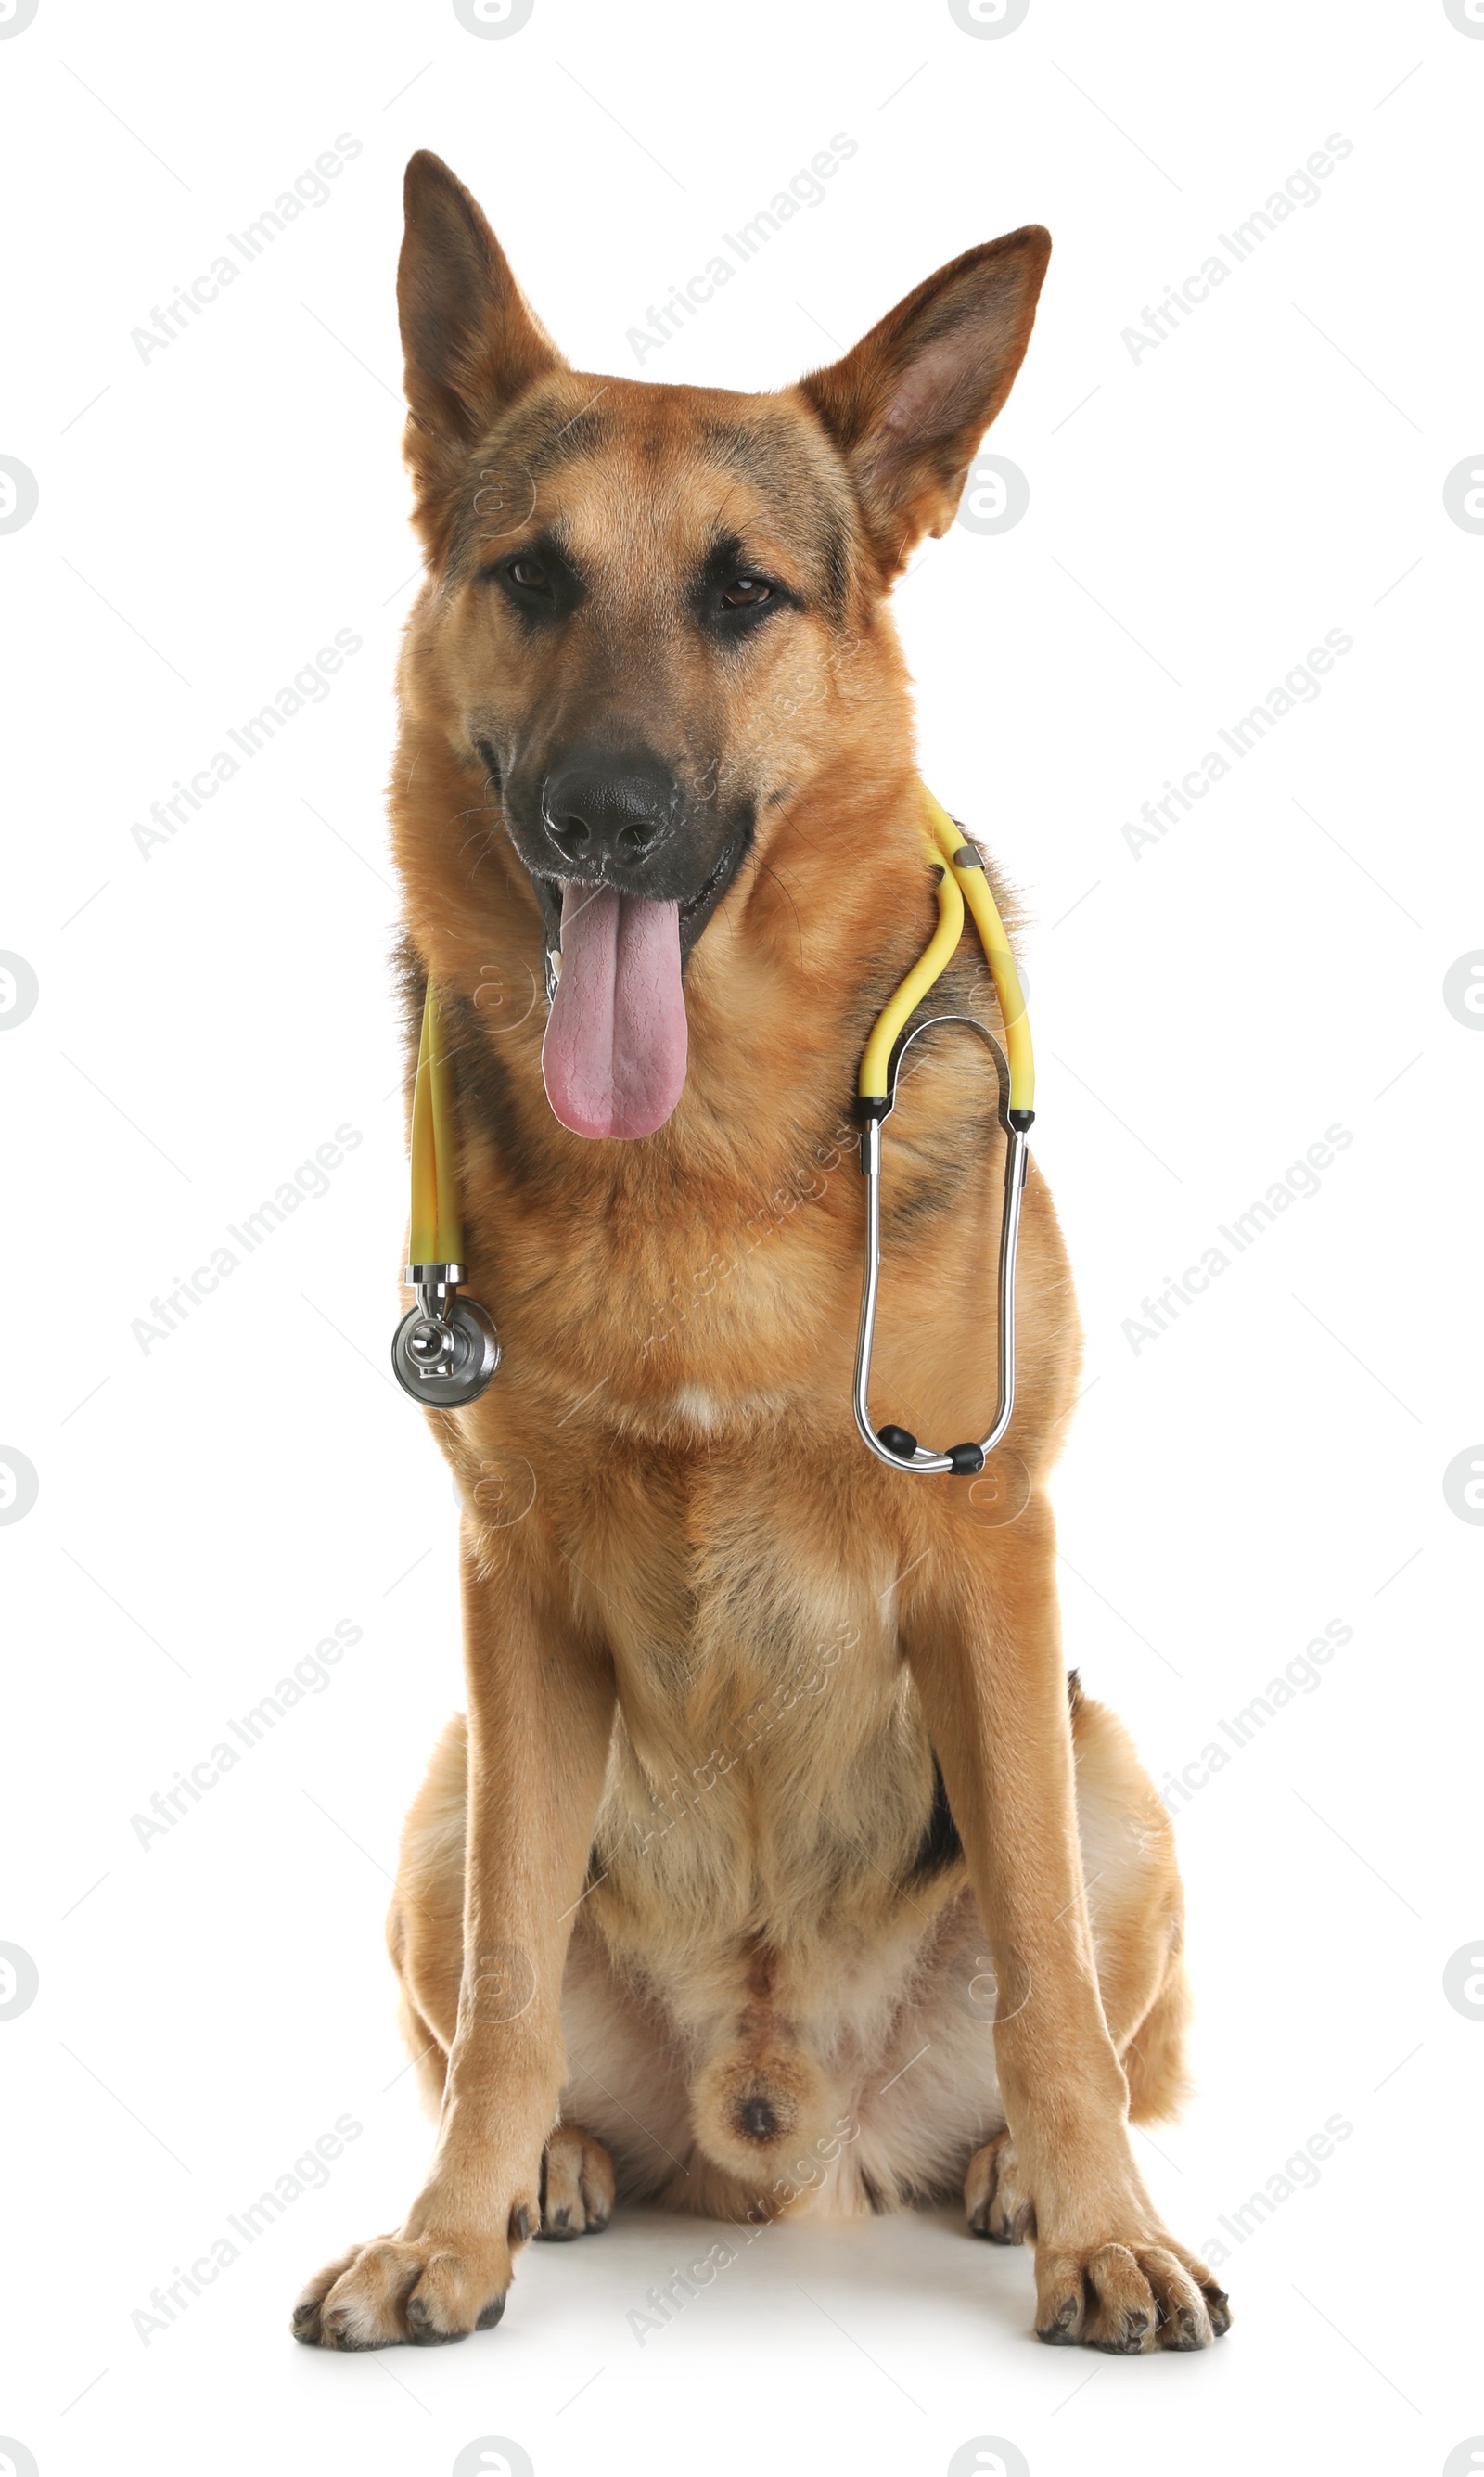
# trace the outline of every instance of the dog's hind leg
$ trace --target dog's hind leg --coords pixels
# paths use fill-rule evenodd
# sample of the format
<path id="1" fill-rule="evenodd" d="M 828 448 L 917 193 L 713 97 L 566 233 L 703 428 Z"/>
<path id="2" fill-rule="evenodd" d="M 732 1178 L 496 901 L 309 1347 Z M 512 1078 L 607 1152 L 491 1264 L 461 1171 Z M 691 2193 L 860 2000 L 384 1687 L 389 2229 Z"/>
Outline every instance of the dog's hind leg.
<path id="1" fill-rule="evenodd" d="M 614 2164 L 606 2146 L 575 2125 L 560 2124 L 549 2136 L 543 2159 L 540 2185 L 541 2220 L 538 2235 L 546 2240 L 560 2241 L 602 2231 L 611 2215 L 615 2195 Z"/>
<path id="2" fill-rule="evenodd" d="M 404 1986 L 398 2004 L 399 2027 L 415 2071 L 425 2112 L 435 2120 L 440 2112 L 446 2080 L 447 2048 L 422 2015 Z"/>
<path id="3" fill-rule="evenodd" d="M 1077 1829 L 1099 1988 L 1112 2043 L 1128 2084 L 1130 2117 L 1149 2122 L 1177 2114 L 1189 2094 L 1183 2051 L 1191 1999 L 1182 1956 L 1184 1910 L 1171 1814 L 1155 1791 L 1121 1721 L 1106 1706 L 1083 1697 L 1074 1678 L 1071 1695 Z"/>
<path id="4" fill-rule="evenodd" d="M 1159 2121 L 1177 2114 L 1188 2094 L 1189 2086 L 1183 2048 L 1192 1997 L 1182 1957 L 1173 1954 L 1166 1980 L 1152 2007 L 1129 2041 L 1122 2059 L 1129 2091 L 1129 2116 L 1133 2122 Z"/>
<path id="5" fill-rule="evenodd" d="M 448 2054 L 457 2027 L 462 1960 L 467 1740 L 463 1714 L 452 1717 L 433 1750 L 425 1781 L 408 1814 L 402 1836 L 397 1881 L 385 1926 L 386 1946 L 399 1984 L 399 2023 L 428 2113 L 436 2119 L 442 2105 Z"/>

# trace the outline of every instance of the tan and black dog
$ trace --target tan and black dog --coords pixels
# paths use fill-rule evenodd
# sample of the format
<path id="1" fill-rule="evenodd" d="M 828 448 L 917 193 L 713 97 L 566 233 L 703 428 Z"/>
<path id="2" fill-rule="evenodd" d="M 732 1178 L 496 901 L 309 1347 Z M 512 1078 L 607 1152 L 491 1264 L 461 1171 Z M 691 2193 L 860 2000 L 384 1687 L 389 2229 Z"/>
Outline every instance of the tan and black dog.
<path id="1" fill-rule="evenodd" d="M 329 2264 L 298 2303 L 297 2336 L 332 2349 L 452 2339 L 499 2320 L 522 2243 L 602 2228 L 617 2196 L 733 2217 L 882 2211 L 963 2189 L 976 2234 L 1034 2246 L 1039 2336 L 1124 2352 L 1200 2348 L 1228 2324 L 1209 2271 L 1165 2231 L 1132 2161 L 1127 2119 L 1170 2112 L 1182 2090 L 1181 1894 L 1168 1821 L 1115 1717 L 1067 1686 L 1046 1484 L 1076 1393 L 1080 1336 L 1052 1201 L 1033 1165 L 1026 1190 L 1014 1448 L 986 1478 L 904 1479 L 866 1455 L 850 1409 L 863 1213 L 851 1108 L 865 1036 L 933 928 L 908 687 L 887 594 L 917 541 L 952 523 L 968 467 L 1024 357 L 1051 245 L 1033 226 L 970 251 L 926 281 L 839 363 L 777 394 L 651 385 L 571 370 L 532 314 L 477 204 L 434 157 L 410 163 L 399 283 L 411 471 L 429 572 L 407 630 L 392 812 L 405 895 L 409 1017 L 433 973 L 456 1051 L 470 1289 L 495 1312 L 505 1359 L 479 1403 L 432 1419 L 460 1487 L 467 1715 L 449 1724 L 408 1824 L 388 1933 L 407 2033 L 440 2128 L 431 2171 L 401 2227 Z M 951 1438 L 982 1431 L 997 1389 L 994 1284 L 1004 1158 L 981 1045 L 944 1038 L 923 1062 L 887 1130 L 885 1264 L 872 1415 Z M 999 1021 L 966 944 L 943 991 Z M 548 1014 L 542 959 L 560 945 L 560 975 Z"/>

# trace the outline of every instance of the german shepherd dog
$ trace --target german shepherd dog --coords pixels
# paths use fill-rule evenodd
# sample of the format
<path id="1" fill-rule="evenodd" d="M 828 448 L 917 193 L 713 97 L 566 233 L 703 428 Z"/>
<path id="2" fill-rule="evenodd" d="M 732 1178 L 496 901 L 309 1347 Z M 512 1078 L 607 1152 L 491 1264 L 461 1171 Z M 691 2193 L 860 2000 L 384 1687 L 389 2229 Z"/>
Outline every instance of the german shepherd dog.
<path id="1" fill-rule="evenodd" d="M 1025 1192 L 1014 1453 L 1021 1507 L 968 1477 L 903 1479 L 864 1452 L 850 1407 L 864 1211 L 851 1119 L 865 1038 L 934 926 L 908 682 L 887 597 L 915 544 L 952 523 L 970 463 L 1025 355 L 1051 242 L 1033 226 L 971 250 L 927 279 L 839 362 L 777 393 L 746 394 L 574 372 L 531 313 L 478 204 L 434 156 L 409 163 L 399 288 L 415 515 L 429 569 L 406 634 L 391 815 L 404 889 L 411 1053 L 428 973 L 439 988 L 458 1089 L 469 1289 L 495 1312 L 505 1357 L 478 1403 L 429 1416 L 459 1487 L 467 1714 L 449 1723 L 407 1825 L 388 1931 L 405 2031 L 439 2128 L 432 2168 L 400 2229 L 344 2253 L 303 2291 L 294 2332 L 332 2350 L 453 2340 L 499 2321 L 523 2243 L 601 2230 L 619 2197 L 732 2218 L 881 2212 L 962 2190 L 976 2235 L 1033 2246 L 1038 2336 L 1125 2353 L 1202 2348 L 1228 2324 L 1209 2270 L 1164 2229 L 1131 2156 L 1128 2120 L 1168 2114 L 1183 2095 L 1182 1899 L 1168 1820 L 1119 1722 L 1066 1677 L 1046 1484 L 1076 1394 L 1080 1342 L 1063 1240 L 1034 1163 Z M 876 1415 L 955 1438 L 981 1427 L 997 1388 L 995 1289 L 1004 1143 L 979 1043 L 938 1038 L 890 1126 Z M 999 1025 L 992 987 L 961 948 L 947 1001 Z M 542 963 L 560 949 L 548 1013 Z"/>

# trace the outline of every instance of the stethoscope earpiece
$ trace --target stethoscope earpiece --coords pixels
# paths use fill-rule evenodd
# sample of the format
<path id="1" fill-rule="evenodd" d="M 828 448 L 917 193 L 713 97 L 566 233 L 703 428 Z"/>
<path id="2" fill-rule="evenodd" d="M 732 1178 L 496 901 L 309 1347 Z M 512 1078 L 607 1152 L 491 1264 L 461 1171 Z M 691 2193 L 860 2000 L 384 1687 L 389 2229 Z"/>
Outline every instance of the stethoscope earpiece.
<path id="1" fill-rule="evenodd" d="M 493 1321 L 482 1304 L 456 1295 L 465 1268 L 459 1264 L 421 1264 L 407 1266 L 404 1278 L 416 1289 L 419 1302 L 397 1325 L 391 1348 L 392 1370 L 406 1392 L 428 1408 L 454 1409 L 475 1400 L 484 1389 L 498 1368 L 501 1351 Z"/>

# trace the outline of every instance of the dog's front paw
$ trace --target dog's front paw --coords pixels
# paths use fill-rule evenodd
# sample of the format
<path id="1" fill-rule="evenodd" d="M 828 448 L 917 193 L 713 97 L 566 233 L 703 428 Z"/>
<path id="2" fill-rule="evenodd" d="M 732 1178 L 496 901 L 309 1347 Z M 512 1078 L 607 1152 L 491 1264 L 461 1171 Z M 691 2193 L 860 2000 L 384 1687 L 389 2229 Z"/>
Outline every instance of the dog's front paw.
<path id="1" fill-rule="evenodd" d="M 1230 2327 L 1227 2299 L 1205 2265 L 1157 2229 L 1151 2236 L 1130 2234 L 1127 2241 L 1112 2240 L 1075 2249 L 1053 2249 L 1038 2244 L 1036 2257 L 1037 2338 L 1051 2345 L 1082 2344 L 1116 2354 L 1195 2350 L 1207 2346 Z"/>
<path id="2" fill-rule="evenodd" d="M 378 2239 L 356 2248 L 322 2270 L 304 2289 L 293 2311 L 292 2333 L 304 2344 L 345 2352 L 398 2344 L 437 2345 L 463 2339 L 473 2331 L 490 2329 L 501 2319 L 511 2276 L 511 2243 L 522 2242 L 535 2231 L 534 2205 L 522 2205 L 512 2214 L 508 2240 L 471 2232 Z"/>

